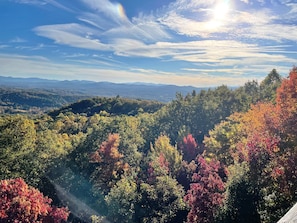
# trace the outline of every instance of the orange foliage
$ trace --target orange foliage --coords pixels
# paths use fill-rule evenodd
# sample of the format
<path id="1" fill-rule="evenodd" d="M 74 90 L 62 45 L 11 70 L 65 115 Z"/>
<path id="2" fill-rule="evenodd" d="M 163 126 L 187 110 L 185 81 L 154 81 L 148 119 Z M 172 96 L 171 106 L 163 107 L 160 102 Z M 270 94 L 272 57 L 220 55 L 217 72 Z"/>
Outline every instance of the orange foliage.
<path id="1" fill-rule="evenodd" d="M 119 179 L 121 175 L 129 170 L 129 165 L 122 160 L 123 156 L 118 149 L 120 138 L 119 134 L 109 134 L 107 141 L 104 141 L 100 146 L 94 153 L 90 154 L 90 162 L 96 164 L 96 169 L 92 174 L 91 179 L 97 187 L 102 188 L 100 189 L 106 190 L 110 189 L 115 183 L 115 181 Z"/>
<path id="2" fill-rule="evenodd" d="M 280 118 L 278 110 L 275 105 L 272 105 L 274 104 L 267 102 L 269 103 L 260 103 L 251 106 L 251 109 L 242 116 L 242 120 L 247 133 L 249 134 L 254 133 L 263 133 L 267 132 L 271 135 L 279 134 L 278 133 L 280 126 Z"/>

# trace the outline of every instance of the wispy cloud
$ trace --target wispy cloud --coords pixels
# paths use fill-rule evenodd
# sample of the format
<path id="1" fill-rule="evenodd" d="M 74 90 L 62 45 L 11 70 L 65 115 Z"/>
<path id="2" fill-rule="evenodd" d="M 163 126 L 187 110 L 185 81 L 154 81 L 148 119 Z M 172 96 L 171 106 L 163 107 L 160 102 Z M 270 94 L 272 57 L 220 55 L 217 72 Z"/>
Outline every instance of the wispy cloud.
<path id="1" fill-rule="evenodd" d="M 296 14 L 294 13 L 297 13 L 297 3 L 289 3 L 285 4 L 289 7 L 290 7 L 289 15 L 294 14 L 295 14 L 295 18 L 296 18 Z"/>
<path id="2" fill-rule="evenodd" d="M 66 11 L 70 12 L 74 12 L 71 8 L 67 7 L 64 5 L 55 0 L 11 0 L 17 3 L 24 4 L 34 5 L 39 6 L 51 5 L 57 8 L 59 8 Z"/>
<path id="3" fill-rule="evenodd" d="M 57 8 L 70 12 L 74 12 L 74 10 L 73 10 L 69 7 L 66 6 L 62 4 L 57 1 L 53 0 L 42 0 L 44 1 L 48 4 L 52 5 Z"/>
<path id="4" fill-rule="evenodd" d="M 248 44 L 232 40 L 210 40 L 174 43 L 168 42 L 159 42 L 149 45 L 144 45 L 143 43 L 124 39 L 125 40 L 120 40 L 114 45 L 118 45 L 116 53 L 119 55 L 138 57 L 146 57 L 171 58 L 171 60 L 192 62 L 195 63 L 210 63 L 222 66 L 230 66 L 233 64 L 247 64 L 252 63 L 256 64 L 263 63 L 273 63 L 281 61 L 284 63 L 291 63 L 295 60 L 278 52 L 284 50 L 286 46 L 259 46 L 256 44 Z"/>
<path id="5" fill-rule="evenodd" d="M 81 80 L 104 81 L 111 81 L 116 83 L 131 82 L 131 80 L 136 82 L 157 83 L 163 83 L 179 85 L 204 86 L 217 86 L 223 83 L 230 85 L 237 85 L 242 84 L 249 80 L 254 79 L 251 76 L 231 75 L 220 76 L 214 73 L 203 73 L 208 70 L 196 70 L 172 73 L 168 73 L 157 70 L 138 68 L 133 68 L 128 70 L 124 69 L 106 69 L 93 66 L 81 66 L 77 64 L 67 63 L 57 63 L 42 57 L 37 56 L 33 57 L 29 57 L 20 55 L 14 55 L 0 54 L 0 63 L 4 65 L 1 68 L 2 75 L 6 76 L 27 77 L 35 77 L 62 80 Z M 22 66 L 22 70 L 17 68 Z M 224 70 L 229 72 L 231 70 Z"/>
<path id="6" fill-rule="evenodd" d="M 16 37 L 12 39 L 8 42 L 13 43 L 23 43 L 28 41 L 19 37 Z"/>
<path id="7" fill-rule="evenodd" d="M 256 39 L 271 40 L 280 42 L 284 40 L 296 41 L 297 35 L 291 35 L 292 31 L 296 29 L 296 25 L 283 24 L 279 22 L 280 18 L 273 10 L 264 8 L 260 9 L 252 9 L 248 12 L 243 10 L 237 10 L 235 4 L 231 5 L 227 0 L 225 4 L 230 4 L 228 12 L 224 18 L 214 16 L 214 6 L 223 1 L 219 0 L 214 0 L 208 1 L 178 0 L 170 5 L 160 13 L 152 14 L 142 14 L 129 20 L 125 14 L 123 6 L 119 3 L 114 3 L 107 0 L 82 0 L 82 2 L 90 8 L 90 11 L 83 11 L 78 14 L 76 23 L 68 24 L 56 24 L 37 27 L 34 29 L 37 34 L 54 40 L 56 43 L 68 45 L 75 47 L 90 49 L 103 50 L 111 49 L 116 47 L 106 46 L 110 43 L 117 43 L 119 39 L 126 39 L 126 43 L 129 42 L 138 41 L 144 44 L 173 39 L 173 35 L 168 33 L 173 31 L 180 35 L 205 39 L 210 37 L 214 39 L 221 38 L 223 34 L 226 38 L 241 39 L 253 41 Z M 295 4 L 283 4 L 282 7 L 291 7 L 290 11 L 295 10 Z"/>
<path id="8" fill-rule="evenodd" d="M 168 9 L 168 11 L 159 20 L 170 29 L 175 30 L 178 34 L 187 36 L 207 38 L 211 37 L 215 38 L 217 37 L 222 38 L 222 34 L 230 38 L 243 38 L 252 40 L 259 39 L 279 41 L 286 40 L 296 41 L 296 35 L 292 36 L 290 33 L 295 29 L 296 31 L 296 24 L 290 25 L 283 23 L 282 19 L 287 16 L 292 19 L 293 17 L 297 20 L 297 15 L 293 13 L 297 10 L 296 3 L 282 4 L 278 4 L 273 8 L 254 8 L 250 5 L 239 9 L 237 4 L 231 4 L 231 1 L 224 1 L 228 8 L 228 12 L 224 17 L 220 17 L 219 21 L 214 14 L 216 5 L 223 3 L 220 0 L 207 2 L 203 1 L 199 1 L 195 4 L 190 0 L 179 0 Z M 251 3 L 248 1 L 242 1 L 245 3 Z M 191 7 L 183 6 L 188 5 L 188 2 Z M 250 7 L 247 12 L 246 7 Z M 281 10 L 281 14 L 276 10 Z M 264 3 L 264 1 L 259 1 L 257 2 Z"/>
<path id="9" fill-rule="evenodd" d="M 46 3 L 46 1 L 42 0 L 13 0 L 14 2 L 22 4 L 26 4 L 37 5 L 45 5 Z"/>
<path id="10" fill-rule="evenodd" d="M 81 0 L 94 11 L 95 11 L 99 12 L 103 14 L 107 17 L 111 19 L 115 22 L 119 24 L 126 23 L 128 19 L 126 16 L 123 6 L 119 3 L 115 3 L 111 2 L 108 0 Z"/>
<path id="11" fill-rule="evenodd" d="M 110 50 L 108 45 L 101 43 L 100 39 L 92 38 L 88 36 L 94 32 L 94 30 L 90 28 L 88 28 L 79 24 L 74 23 L 72 24 L 67 24 L 49 25 L 36 27 L 34 30 L 37 34 L 38 35 L 46 37 L 52 39 L 58 44 L 62 44 L 74 47 L 95 50 Z"/>

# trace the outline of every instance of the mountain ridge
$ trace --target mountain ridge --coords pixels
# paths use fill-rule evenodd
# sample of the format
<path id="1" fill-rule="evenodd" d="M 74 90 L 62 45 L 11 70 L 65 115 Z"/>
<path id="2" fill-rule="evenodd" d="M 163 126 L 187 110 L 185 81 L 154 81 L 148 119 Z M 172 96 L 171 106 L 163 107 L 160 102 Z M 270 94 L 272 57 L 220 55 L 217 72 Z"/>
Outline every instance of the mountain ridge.
<path id="1" fill-rule="evenodd" d="M 63 80 L 63 81 L 38 78 L 21 78 L 0 76 L 0 87 L 20 88 L 29 89 L 37 89 L 54 90 L 62 90 L 72 92 L 75 94 L 79 94 L 87 96 L 94 96 L 113 97 L 118 95 L 122 97 L 138 99 L 155 100 L 163 102 L 168 102 L 174 99 L 177 93 L 181 93 L 183 96 L 194 91 L 199 92 L 210 88 L 201 88 L 190 86 L 183 86 L 160 84 L 154 84 L 138 82 L 132 83 L 127 83 L 99 82 L 83 80 Z"/>

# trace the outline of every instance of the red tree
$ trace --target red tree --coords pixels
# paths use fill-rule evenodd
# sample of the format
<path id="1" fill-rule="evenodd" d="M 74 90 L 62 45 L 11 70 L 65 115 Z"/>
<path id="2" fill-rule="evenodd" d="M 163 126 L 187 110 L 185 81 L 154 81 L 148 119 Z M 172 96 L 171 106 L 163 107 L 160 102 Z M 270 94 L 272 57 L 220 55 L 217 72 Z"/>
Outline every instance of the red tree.
<path id="1" fill-rule="evenodd" d="M 180 146 L 181 149 L 183 153 L 183 160 L 190 162 L 190 161 L 194 160 L 197 156 L 199 152 L 198 147 L 198 145 L 195 139 L 192 134 L 188 134 L 188 135 L 184 137 L 182 142 Z"/>
<path id="2" fill-rule="evenodd" d="M 2 180 L 0 182 L 0 222 L 11 222 L 34 223 L 59 223 L 64 222 L 68 219 L 69 211 L 65 208 L 58 208 L 50 205 L 52 201 L 50 198 L 46 197 L 38 190 L 30 186 L 28 186 L 22 178 L 16 178 L 18 179 Z"/>
<path id="3" fill-rule="evenodd" d="M 223 195 L 224 188 L 224 184 L 221 178 L 218 173 L 220 168 L 220 162 L 212 160 L 209 164 L 202 156 L 198 156 L 198 172 L 193 174 L 192 179 L 194 183 L 192 183 L 184 199 L 188 204 L 190 206 L 190 210 L 187 217 L 187 223 L 208 223 L 213 222 L 215 212 L 218 206 L 222 204 L 224 196 Z"/>
<path id="4" fill-rule="evenodd" d="M 283 127 L 285 134 L 289 136 L 289 137 L 293 137 L 293 140 L 297 138 L 294 137 L 297 135 L 296 121 L 297 123 L 297 67 L 293 67 L 293 68 L 290 73 L 288 78 L 283 80 L 281 86 L 278 88 L 277 93 L 277 106 L 280 111 L 281 118 Z"/>

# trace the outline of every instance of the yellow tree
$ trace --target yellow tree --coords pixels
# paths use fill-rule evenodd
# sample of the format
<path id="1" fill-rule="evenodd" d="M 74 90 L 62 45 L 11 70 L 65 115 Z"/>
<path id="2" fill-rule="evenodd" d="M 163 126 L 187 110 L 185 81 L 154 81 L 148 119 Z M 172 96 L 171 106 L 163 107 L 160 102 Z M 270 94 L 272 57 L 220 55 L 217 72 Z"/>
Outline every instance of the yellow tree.
<path id="1" fill-rule="evenodd" d="M 154 144 L 155 145 L 151 145 L 151 151 L 153 156 L 158 157 L 162 154 L 167 162 L 168 162 L 169 172 L 174 175 L 175 175 L 180 168 L 181 166 L 182 160 L 182 156 L 179 151 L 178 151 L 176 146 L 172 146 L 170 143 L 170 141 L 169 137 L 165 135 L 162 135 L 157 138 Z"/>
<path id="2" fill-rule="evenodd" d="M 35 126 L 33 121 L 23 116 L 17 115 L 19 116 L 5 116 L 0 119 L 0 178 L 5 179 L 14 177 L 22 177 L 26 179 L 30 179 L 34 158 L 33 154 L 35 150 L 36 133 Z"/>

